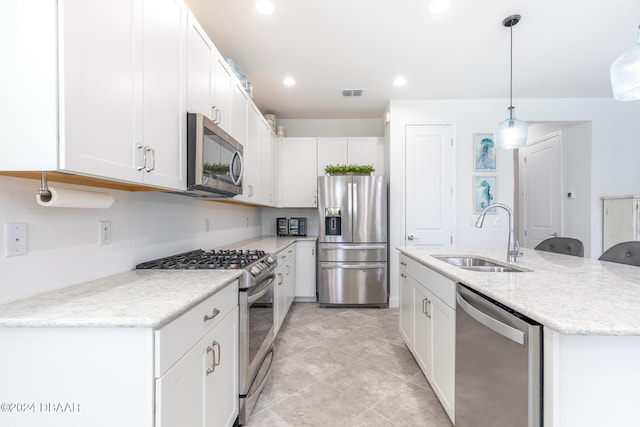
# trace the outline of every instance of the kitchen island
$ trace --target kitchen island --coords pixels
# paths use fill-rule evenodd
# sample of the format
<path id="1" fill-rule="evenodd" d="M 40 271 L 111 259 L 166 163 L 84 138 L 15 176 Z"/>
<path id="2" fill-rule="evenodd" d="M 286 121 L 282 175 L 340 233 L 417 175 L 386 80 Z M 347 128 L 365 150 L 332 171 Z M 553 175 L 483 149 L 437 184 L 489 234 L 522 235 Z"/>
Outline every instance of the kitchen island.
<path id="1" fill-rule="evenodd" d="M 507 265 L 505 249 L 406 247 L 399 249 L 402 254 L 423 265 L 449 280 L 450 285 L 460 282 L 544 325 L 543 337 L 544 407 L 544 426 L 564 426 L 638 425 L 636 408 L 637 403 L 635 386 L 640 382 L 640 268 L 636 267 L 527 249 L 513 266 L 527 271 L 506 273 L 468 271 L 442 261 L 431 255 L 475 256 Z"/>

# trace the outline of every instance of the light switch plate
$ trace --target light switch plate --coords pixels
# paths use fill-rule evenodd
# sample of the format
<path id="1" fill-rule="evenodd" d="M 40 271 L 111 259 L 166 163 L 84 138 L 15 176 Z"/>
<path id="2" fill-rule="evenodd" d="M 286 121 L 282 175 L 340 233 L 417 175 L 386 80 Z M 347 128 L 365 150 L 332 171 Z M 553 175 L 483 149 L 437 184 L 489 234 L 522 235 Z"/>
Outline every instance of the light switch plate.
<path id="1" fill-rule="evenodd" d="M 27 230 L 27 223 L 5 223 L 4 229 L 5 233 L 5 257 L 23 255 L 27 254 L 28 249 L 27 246 L 28 239 Z"/>

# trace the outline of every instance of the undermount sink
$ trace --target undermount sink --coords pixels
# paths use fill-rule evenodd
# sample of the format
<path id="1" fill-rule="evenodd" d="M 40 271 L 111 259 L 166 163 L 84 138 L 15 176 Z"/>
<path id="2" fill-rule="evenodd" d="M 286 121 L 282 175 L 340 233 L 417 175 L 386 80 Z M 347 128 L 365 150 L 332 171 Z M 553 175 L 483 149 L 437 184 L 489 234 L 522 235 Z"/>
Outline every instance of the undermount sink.
<path id="1" fill-rule="evenodd" d="M 463 269 L 481 272 L 522 272 L 527 271 L 510 266 L 502 265 L 492 261 L 470 256 L 440 256 L 434 255 L 434 257 L 447 263 Z"/>

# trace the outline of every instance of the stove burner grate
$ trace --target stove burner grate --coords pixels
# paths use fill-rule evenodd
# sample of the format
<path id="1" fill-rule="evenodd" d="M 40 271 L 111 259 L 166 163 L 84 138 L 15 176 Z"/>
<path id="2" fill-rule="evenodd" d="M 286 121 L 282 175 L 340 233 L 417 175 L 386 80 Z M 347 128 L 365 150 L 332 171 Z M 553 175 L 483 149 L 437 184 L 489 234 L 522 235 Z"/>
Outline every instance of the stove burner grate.
<path id="1" fill-rule="evenodd" d="M 265 252 L 261 250 L 213 250 L 205 251 L 200 249 L 167 257 L 141 263 L 136 266 L 136 269 L 240 269 L 245 267 L 265 256 Z"/>

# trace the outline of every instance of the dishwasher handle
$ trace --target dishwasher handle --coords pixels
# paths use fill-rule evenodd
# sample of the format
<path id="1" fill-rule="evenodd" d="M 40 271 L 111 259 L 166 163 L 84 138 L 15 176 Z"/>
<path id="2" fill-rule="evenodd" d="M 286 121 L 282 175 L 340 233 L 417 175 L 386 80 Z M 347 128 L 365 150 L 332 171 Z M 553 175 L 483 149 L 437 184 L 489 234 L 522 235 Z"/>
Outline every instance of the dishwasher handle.
<path id="1" fill-rule="evenodd" d="M 525 333 L 517 329 L 505 324 L 481 311 L 468 302 L 458 291 L 456 297 L 456 298 L 459 305 L 466 313 L 480 323 L 497 333 L 524 347 L 525 343 Z"/>

